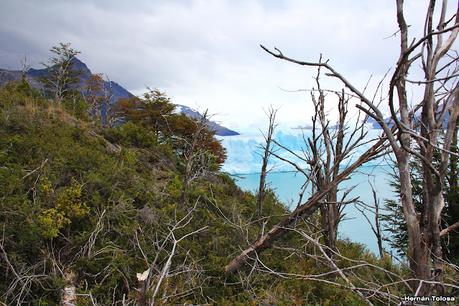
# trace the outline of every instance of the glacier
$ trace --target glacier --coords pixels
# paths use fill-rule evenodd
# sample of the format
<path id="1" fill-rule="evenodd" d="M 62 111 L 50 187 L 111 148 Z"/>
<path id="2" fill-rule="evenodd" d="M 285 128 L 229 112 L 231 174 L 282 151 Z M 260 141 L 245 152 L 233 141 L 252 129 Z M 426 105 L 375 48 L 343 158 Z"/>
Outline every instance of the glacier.
<path id="1" fill-rule="evenodd" d="M 259 173 L 261 168 L 262 160 L 261 155 L 264 142 L 264 138 L 261 132 L 247 132 L 240 135 L 225 137 L 218 137 L 227 151 L 227 159 L 222 168 L 223 171 L 232 174 L 244 174 Z M 279 130 L 275 133 L 274 138 L 279 143 L 293 151 L 299 155 L 304 156 L 303 150 L 307 150 L 304 139 L 312 135 L 312 131 L 308 129 L 299 129 L 292 128 Z M 270 159 L 269 164 L 273 172 L 294 171 L 292 166 L 272 156 Z M 306 167 L 305 163 L 297 158 L 292 159 L 292 155 L 283 150 L 278 147 L 276 153 L 297 163 L 302 167 Z M 348 161 L 355 160 L 372 145 L 372 141 L 360 147 L 359 147 Z M 367 139 L 376 139 L 381 133 L 381 129 L 367 129 Z M 369 164 L 373 165 L 384 162 L 380 160 L 372 161 Z"/>
<path id="2" fill-rule="evenodd" d="M 227 159 L 223 166 L 222 170 L 232 175 L 236 183 L 241 189 L 257 193 L 262 159 L 261 155 L 264 138 L 261 132 L 255 133 L 246 132 L 240 135 L 219 138 L 227 151 Z M 360 167 L 346 180 L 339 185 L 340 194 L 349 188 L 353 188 L 348 197 L 349 198 L 359 197 L 360 201 L 369 204 L 373 204 L 373 197 L 370 184 L 375 187 L 381 204 L 386 199 L 397 199 L 390 184 L 392 169 L 386 158 L 379 158 Z M 298 204 L 300 190 L 305 180 L 304 174 L 299 173 L 290 165 L 272 156 L 270 157 L 268 169 L 272 169 L 267 176 L 268 187 L 274 190 L 278 198 L 288 209 L 293 210 Z M 344 210 L 345 216 L 339 227 L 339 237 L 363 244 L 372 252 L 377 253 L 377 243 L 369 223 L 355 206 L 351 204 L 346 206 Z M 280 143 L 301 156 L 306 147 L 304 143 L 304 138 L 312 134 L 312 130 L 283 129 L 277 131 L 274 138 Z M 357 149 L 347 162 L 351 162 L 356 159 L 371 146 L 373 142 L 369 142 Z M 368 129 L 367 140 L 376 139 L 381 133 L 381 129 Z M 390 246 L 384 240 L 383 245 L 386 251 L 393 253 Z M 276 154 L 292 159 L 290 155 L 280 150 Z M 295 160 L 302 168 L 307 166 L 300 159 Z M 372 212 L 367 212 L 367 216 L 373 221 Z M 302 199 L 307 199 L 310 195 L 308 190 Z"/>

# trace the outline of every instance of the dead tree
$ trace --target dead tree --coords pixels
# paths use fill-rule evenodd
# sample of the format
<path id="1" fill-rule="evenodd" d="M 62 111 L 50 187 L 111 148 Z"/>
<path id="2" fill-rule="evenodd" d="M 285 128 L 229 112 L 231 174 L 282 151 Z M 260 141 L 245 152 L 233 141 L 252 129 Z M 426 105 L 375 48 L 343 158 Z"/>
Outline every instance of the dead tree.
<path id="1" fill-rule="evenodd" d="M 260 217 L 262 213 L 262 209 L 265 192 L 266 186 L 266 178 L 268 170 L 267 169 L 268 163 L 271 153 L 273 142 L 274 131 L 276 127 L 275 121 L 277 110 L 270 107 L 267 114 L 269 119 L 269 124 L 267 134 L 263 136 L 265 139 L 265 143 L 262 147 L 263 151 L 261 172 L 260 175 L 259 185 L 257 199 L 257 215 Z"/>
<path id="2" fill-rule="evenodd" d="M 274 153 L 275 157 L 287 162 L 304 175 L 306 180 L 300 198 L 300 202 L 306 189 L 310 185 L 313 193 L 327 189 L 329 184 L 338 176 L 341 165 L 350 158 L 353 152 L 363 140 L 366 134 L 364 127 L 365 117 L 361 123 L 357 118 L 357 123 L 352 127 L 348 119 L 348 103 L 352 96 L 344 91 L 331 91 L 332 97 L 337 99 L 338 115 L 337 121 L 332 123 L 328 117 L 326 109 L 326 91 L 321 88 L 320 81 L 320 67 L 315 78 L 316 88 L 311 89 L 311 98 L 314 109 L 314 114 L 312 118 L 312 134 L 309 138 L 303 134 L 306 147 L 304 156 L 300 156 L 277 141 L 274 141 L 277 146 L 283 149 L 307 165 L 307 169 L 301 169 L 301 166 Z M 354 202 L 345 200 L 350 191 L 344 192 L 342 197 L 338 200 L 339 183 L 332 188 L 320 202 L 321 227 L 325 243 L 329 249 L 335 249 L 339 222 L 342 218 L 342 212 L 344 208 L 344 203 L 349 204 Z"/>
<path id="3" fill-rule="evenodd" d="M 103 126 L 107 126 L 109 127 L 113 126 L 116 122 L 117 118 L 114 116 L 113 105 L 116 101 L 114 100 L 113 83 L 108 76 L 105 76 L 105 80 L 102 80 L 102 92 L 100 110 L 101 114 L 102 124 Z"/>
<path id="4" fill-rule="evenodd" d="M 288 267 L 283 271 L 276 267 L 270 266 L 264 258 L 254 253 L 255 264 L 251 268 L 251 272 L 256 271 L 274 276 L 281 280 L 311 281 L 320 283 L 323 287 L 332 286 L 354 292 L 366 305 L 409 305 L 404 303 L 403 298 L 410 289 L 413 278 L 407 278 L 406 274 L 397 269 L 379 265 L 372 260 L 368 261 L 363 258 L 350 258 L 336 250 L 331 250 L 321 242 L 321 235 L 317 233 L 312 233 L 304 227 L 305 223 L 301 219 L 299 226 L 295 228 L 285 228 L 289 233 L 304 241 L 300 245 L 286 248 L 276 247 L 281 251 L 288 251 L 290 257 L 300 260 L 309 260 L 314 263 L 319 270 L 302 272 Z M 457 280 L 453 278 L 444 283 L 445 287 L 455 290 L 459 289 L 457 285 Z M 426 284 L 435 285 L 439 282 L 426 280 Z M 250 285 L 250 276 L 241 279 Z M 449 269 L 457 270 L 457 266 L 450 265 Z M 275 305 L 275 300 L 269 302 Z"/>
<path id="5" fill-rule="evenodd" d="M 373 233 L 376 239 L 379 254 L 380 258 L 384 258 L 384 249 L 382 244 L 383 240 L 383 231 L 381 227 L 381 208 L 380 201 L 378 197 L 377 192 L 374 186 L 369 182 L 371 188 L 373 199 L 373 205 L 369 205 L 369 203 L 364 203 L 358 200 L 356 207 L 361 213 L 367 221 L 370 226 Z M 373 223 L 368 216 L 367 217 L 366 211 L 368 211 L 375 216 Z"/>
<path id="6" fill-rule="evenodd" d="M 325 189 L 315 193 L 303 204 L 298 206 L 293 212 L 256 241 L 232 260 L 225 268 L 226 273 L 233 273 L 240 269 L 243 264 L 248 260 L 255 257 L 255 255 L 270 247 L 275 241 L 287 233 L 289 229 L 294 227 L 301 217 L 306 218 L 310 216 L 319 208 L 321 201 L 334 187 L 345 179 L 354 171 L 366 162 L 378 157 L 378 156 L 386 150 L 386 138 L 382 138 L 378 140 L 356 160 L 340 172 L 330 183 Z"/>
<path id="7" fill-rule="evenodd" d="M 77 305 L 77 299 L 75 282 L 76 276 L 74 272 L 70 270 L 64 272 L 64 280 L 66 284 L 62 292 L 61 305 L 64 306 L 73 306 Z"/>
<path id="8" fill-rule="evenodd" d="M 349 99 L 345 94 L 344 90 L 340 93 L 336 93 L 338 100 L 339 119 L 337 123 L 334 127 L 330 127 L 330 120 L 327 119 L 325 108 L 325 94 L 320 85 L 319 79 L 320 75 L 320 67 L 316 79 L 318 99 L 316 99 L 314 92 L 311 92 L 312 101 L 314 105 L 315 114 L 313 118 L 312 138 L 308 138 L 309 150 L 309 154 L 308 163 L 311 167 L 311 173 L 315 190 L 320 191 L 324 189 L 337 177 L 341 163 L 346 157 L 343 151 L 345 133 L 347 128 L 346 123 L 347 112 L 348 114 L 347 106 Z M 338 200 L 338 185 L 335 185 L 326 196 L 320 206 L 320 211 L 323 234 L 326 246 L 330 249 L 335 249 L 339 222 L 342 214 L 342 204 Z M 317 120 L 320 124 L 320 129 L 317 128 Z"/>
<path id="9" fill-rule="evenodd" d="M 101 107 L 103 96 L 103 91 L 104 83 L 102 74 L 94 74 L 89 77 L 86 81 L 82 95 L 85 101 L 88 105 L 88 109 L 89 113 L 94 119 L 99 120 L 102 118 Z"/>
<path id="10" fill-rule="evenodd" d="M 174 275 L 187 274 L 191 274 L 194 269 L 187 267 L 189 259 L 187 255 L 184 262 L 181 263 L 177 271 L 173 271 L 173 260 L 177 255 L 180 242 L 193 235 L 197 234 L 206 230 L 207 226 L 202 227 L 195 230 L 190 230 L 179 237 L 176 236 L 178 232 L 182 231 L 189 226 L 193 218 L 193 214 L 199 201 L 196 201 L 195 205 L 188 211 L 184 217 L 168 226 L 168 231 L 159 234 L 164 236 L 161 240 L 154 243 L 157 247 L 155 258 L 147 258 L 140 242 L 136 234 L 135 240 L 136 244 L 148 266 L 147 270 L 141 273 L 136 274 L 139 286 L 137 300 L 137 305 L 141 306 L 154 305 L 159 301 L 166 303 L 168 299 L 167 293 L 165 288 L 167 280 Z M 160 298 L 159 294 L 163 287 L 163 294 Z M 157 268 L 161 263 L 163 261 L 161 268 Z M 165 256 L 162 260 L 161 258 L 165 253 Z"/>
<path id="11" fill-rule="evenodd" d="M 459 112 L 459 89 L 457 81 L 457 56 L 448 54 L 459 32 L 459 5 L 456 9 L 456 15 L 446 20 L 447 1 L 442 2 L 436 30 L 433 26 L 435 11 L 435 1 L 429 1 L 425 22 L 424 37 L 409 43 L 408 27 L 404 15 L 403 0 L 397 0 L 397 18 L 400 34 L 400 55 L 389 85 L 388 105 L 391 112 L 391 120 L 396 128 L 396 132 L 391 131 L 381 115 L 374 112 L 372 116 L 381 122 L 394 152 L 399 173 L 401 186 L 400 197 L 406 222 L 408 235 L 408 256 L 411 268 L 415 277 L 422 280 L 434 280 L 441 283 L 443 275 L 443 254 L 441 246 L 441 221 L 444 204 L 444 179 L 450 155 L 450 149 Z M 422 159 L 423 190 L 422 199 L 423 207 L 422 212 L 418 211 L 413 203 L 409 161 L 412 156 Z M 423 94 L 422 100 L 412 107 L 408 104 L 408 83 L 413 83 L 421 87 Z M 408 80 L 407 76 L 414 63 L 420 62 L 424 75 L 423 80 L 416 81 Z M 420 294 L 430 293 L 430 287 L 418 285 Z M 441 133 L 446 113 L 450 113 L 445 132 Z M 420 147 L 420 153 L 412 149 L 413 140 Z M 434 154 L 440 154 L 440 163 L 435 163 Z M 437 293 L 444 294 L 442 287 L 437 285 Z M 419 110 L 422 118 L 417 119 Z"/>
<path id="12" fill-rule="evenodd" d="M 448 54 L 459 32 L 459 15 L 456 7 L 456 14 L 448 19 L 446 15 L 447 0 L 442 1 L 436 30 L 433 25 L 435 9 L 435 1 L 429 1 L 425 23 L 424 36 L 419 39 L 408 40 L 408 26 L 405 20 L 403 8 L 403 0 L 397 0 L 397 20 L 400 38 L 400 55 L 390 81 L 387 102 L 391 113 L 390 120 L 386 120 L 377 105 L 367 97 L 327 62 L 309 62 L 297 60 L 287 57 L 278 49 L 273 52 L 262 46 L 264 50 L 277 58 L 303 66 L 321 67 L 328 71 L 328 75 L 338 79 L 355 95 L 362 101 L 357 107 L 379 123 L 395 156 L 400 179 L 400 198 L 407 227 L 408 241 L 408 257 L 414 279 L 419 280 L 414 282 L 413 291 L 422 295 L 431 292 L 429 282 L 432 278 L 437 284 L 442 284 L 443 266 L 443 256 L 441 246 L 441 236 L 448 233 L 448 228 L 442 230 L 440 222 L 444 205 L 443 190 L 443 181 L 449 158 L 452 153 L 450 149 L 459 112 L 459 87 L 457 81 L 457 54 Z M 423 211 L 419 212 L 413 203 L 409 161 L 412 156 L 420 158 L 423 163 L 423 177 L 425 184 L 423 199 Z M 239 268 L 242 259 L 262 248 L 266 248 L 281 231 L 275 227 L 227 266 L 227 271 L 233 271 Z M 409 105 L 407 84 L 414 84 L 423 88 L 423 98 L 414 107 Z M 414 63 L 420 62 L 425 79 L 417 81 L 409 80 L 407 76 Z M 291 219 L 307 211 L 306 207 L 318 205 L 312 199 L 316 200 L 319 195 L 326 196 L 323 192 L 315 195 L 310 200 L 292 213 Z M 440 133 L 446 114 L 449 114 L 445 131 L 440 139 Z M 421 154 L 412 149 L 413 139 L 420 146 Z M 442 157 L 440 163 L 435 163 L 433 159 L 434 154 L 438 154 Z M 421 118 L 417 123 L 415 119 L 420 109 Z M 443 293 L 442 286 L 436 286 L 439 293 Z M 330 184 L 337 184 L 335 179 Z M 288 226 L 292 222 L 285 222 Z"/>
<path id="13" fill-rule="evenodd" d="M 181 191 L 180 204 L 183 208 L 188 201 L 188 190 L 190 185 L 192 181 L 203 175 L 206 171 L 209 162 L 208 159 L 209 156 L 199 148 L 199 142 L 201 141 L 202 135 L 207 127 L 208 118 L 207 109 L 199 120 L 195 122 L 196 128 L 190 140 L 183 139 L 186 143 L 186 147 L 184 157 L 185 163 L 184 167 L 183 182 L 183 186 Z"/>
<path id="14" fill-rule="evenodd" d="M 27 72 L 28 72 L 30 68 L 30 64 L 28 63 L 26 55 L 25 54 L 21 61 L 21 81 L 24 85 L 24 83 L 28 83 Z"/>

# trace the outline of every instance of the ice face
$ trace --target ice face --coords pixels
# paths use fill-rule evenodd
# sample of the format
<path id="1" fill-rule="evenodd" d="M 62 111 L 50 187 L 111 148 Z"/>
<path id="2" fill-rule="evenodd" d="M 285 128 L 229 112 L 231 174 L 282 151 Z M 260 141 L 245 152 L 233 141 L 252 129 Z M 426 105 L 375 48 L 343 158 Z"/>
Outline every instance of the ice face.
<path id="1" fill-rule="evenodd" d="M 227 151 L 227 159 L 222 170 L 232 174 L 241 174 L 256 173 L 260 172 L 262 159 L 261 154 L 263 152 L 264 138 L 261 132 L 254 132 L 228 137 L 219 137 Z M 285 129 L 275 133 L 275 140 L 300 156 L 304 156 L 307 151 L 305 140 L 312 135 L 312 131 L 307 129 L 300 130 L 298 129 Z M 269 161 L 269 168 L 273 168 L 274 172 L 295 170 L 292 166 L 272 156 Z M 282 149 L 274 145 L 274 149 L 278 155 L 298 163 L 303 168 L 307 167 L 305 162 Z M 358 148 L 348 161 L 355 160 L 372 145 L 372 141 Z M 366 140 L 375 139 L 381 133 L 381 129 L 369 129 Z M 381 163 L 380 159 L 379 161 L 372 161 L 370 164 Z"/>

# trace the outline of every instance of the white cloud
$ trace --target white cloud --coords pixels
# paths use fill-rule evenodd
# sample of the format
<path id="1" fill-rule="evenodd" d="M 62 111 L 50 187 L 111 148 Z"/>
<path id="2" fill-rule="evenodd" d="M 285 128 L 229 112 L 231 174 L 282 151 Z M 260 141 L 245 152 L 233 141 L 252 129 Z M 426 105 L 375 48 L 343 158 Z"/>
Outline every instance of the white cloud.
<path id="1" fill-rule="evenodd" d="M 374 85 L 397 59 L 398 38 L 383 39 L 396 31 L 395 4 L 390 1 L 305 1 L 301 0 L 281 1 L 205 1 L 201 0 L 191 1 L 50 1 L 3 0 L 0 4 L 0 66 L 7 67 L 19 66 L 19 60 L 26 52 L 33 65 L 46 59 L 49 47 L 58 43 L 70 41 L 75 48 L 82 51 L 81 57 L 94 72 L 103 72 L 133 92 L 139 93 L 146 85 L 164 90 L 178 103 L 201 108 L 207 108 L 228 126 L 236 128 L 262 124 L 266 119 L 262 110 L 270 105 L 281 106 L 279 120 L 285 122 L 307 121 L 312 114 L 307 94 L 288 93 L 280 89 L 311 88 L 315 71 L 277 60 L 262 51 L 258 45 L 262 43 L 269 47 L 278 46 L 285 54 L 299 59 L 316 60 L 321 53 L 362 90 L 369 76 L 373 74 Z M 423 21 L 422 3 L 413 1 L 407 4 L 407 14 L 410 22 L 415 19 Z M 337 86 L 336 80 L 326 79 L 323 86 Z"/>

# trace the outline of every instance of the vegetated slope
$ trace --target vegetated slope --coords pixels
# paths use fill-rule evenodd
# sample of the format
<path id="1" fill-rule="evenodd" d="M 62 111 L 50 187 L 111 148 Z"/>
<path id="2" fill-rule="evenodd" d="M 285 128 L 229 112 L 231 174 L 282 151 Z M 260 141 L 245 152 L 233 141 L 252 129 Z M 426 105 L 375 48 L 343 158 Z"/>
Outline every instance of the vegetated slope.
<path id="1" fill-rule="evenodd" d="M 110 102 L 113 106 L 121 99 L 131 98 L 135 96 L 122 86 L 116 82 L 111 80 L 102 80 L 100 95 L 109 94 L 110 98 Z M 90 80 L 94 75 L 85 63 L 75 56 L 71 61 L 72 65 L 72 69 L 79 80 L 78 81 L 74 88 L 83 93 L 85 92 L 88 80 Z M 25 76 L 30 85 L 34 88 L 40 90 L 45 90 L 41 80 L 49 75 L 49 68 L 36 69 L 32 68 L 25 72 Z M 0 69 L 0 86 L 12 81 L 20 81 L 23 75 L 23 72 L 16 70 L 12 70 Z M 215 131 L 216 135 L 223 136 L 227 136 L 240 135 L 237 132 L 227 128 L 211 120 L 207 120 L 207 124 L 209 128 Z M 183 105 L 177 104 L 177 110 L 181 113 L 198 120 L 202 118 L 202 114 L 195 110 Z M 102 117 L 106 117 L 104 113 Z"/>
<path id="2" fill-rule="evenodd" d="M 0 301 L 7 304 L 58 305 L 63 287 L 71 285 L 77 287 L 79 305 L 90 304 L 90 296 L 100 305 L 108 305 L 124 299 L 133 303 L 138 299 L 141 287 L 136 274 L 151 268 L 151 297 L 163 271 L 167 272 L 158 289 L 157 300 L 164 304 L 203 303 L 232 304 L 263 303 L 267 304 L 298 303 L 327 303 L 338 300 L 345 304 L 359 303 L 358 297 L 350 291 L 319 283 L 296 278 L 284 280 L 268 273 L 249 273 L 244 276 L 225 276 L 222 270 L 231 257 L 259 235 L 261 222 L 253 222 L 255 199 L 252 194 L 241 191 L 228 176 L 217 171 L 211 171 L 195 180 L 190 186 L 187 204 L 179 205 L 183 188 L 184 157 L 168 140 L 159 142 L 156 131 L 129 122 L 119 127 L 102 129 L 91 122 L 73 117 L 62 107 L 40 97 L 26 83 L 9 85 L 0 90 L 0 227 L 2 231 L 0 271 Z M 315 248 L 291 234 L 274 249 L 263 254 L 263 262 L 273 269 L 298 274 L 320 273 L 326 266 L 281 247 Z M 264 206 L 266 228 L 270 227 L 287 212 L 272 193 L 268 191 Z M 376 262 L 372 256 L 367 255 L 361 246 L 342 242 L 343 254 Z M 177 240 L 188 235 L 176 245 L 174 254 L 172 236 Z M 371 277 L 385 278 L 383 273 Z"/>
<path id="3" fill-rule="evenodd" d="M 78 287 L 87 289 L 103 304 L 107 304 L 114 290 L 116 298 L 135 296 L 137 284 L 136 274 L 148 268 L 142 251 L 151 262 L 159 252 L 160 258 L 157 263 L 159 269 L 171 246 L 167 242 L 162 253 L 158 244 L 165 240 L 170 228 L 176 221 L 183 217 L 196 205 L 190 222 L 174 234 L 178 237 L 206 225 L 205 230 L 182 241 L 174 259 L 174 269 L 179 269 L 181 263 L 195 271 L 171 277 L 174 287 L 163 291 L 180 294 L 196 286 L 209 287 L 209 278 L 221 275 L 227 256 L 237 250 L 237 244 L 246 238 L 222 221 L 221 213 L 236 214 L 242 220 L 250 216 L 254 201 L 251 195 L 240 191 L 228 176 L 219 173 L 199 180 L 190 191 L 190 206 L 177 208 L 181 187 L 180 160 L 168 144 L 157 144 L 152 132 L 133 124 L 126 124 L 115 129 L 97 130 L 91 124 L 72 117 L 62 108 L 11 86 L 0 91 L 0 192 L 2 196 L 0 222 L 3 232 L 2 245 L 17 274 L 32 276 L 24 301 L 58 301 L 66 269 L 76 273 Z M 0 292 L 5 293 L 4 301 L 8 301 L 22 289 L 22 283 L 11 285 L 16 277 L 14 270 L 2 261 L 1 268 Z M 284 211 L 281 205 L 271 199 L 270 211 L 278 215 Z M 214 297 L 217 293 L 214 288 L 205 294 Z"/>

